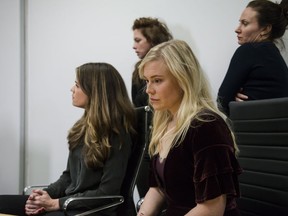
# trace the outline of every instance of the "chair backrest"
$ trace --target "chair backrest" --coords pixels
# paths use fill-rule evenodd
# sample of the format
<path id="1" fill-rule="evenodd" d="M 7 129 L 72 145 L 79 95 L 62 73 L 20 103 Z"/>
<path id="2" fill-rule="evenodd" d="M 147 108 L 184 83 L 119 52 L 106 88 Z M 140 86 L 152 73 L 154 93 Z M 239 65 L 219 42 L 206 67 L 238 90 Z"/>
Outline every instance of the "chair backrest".
<path id="1" fill-rule="evenodd" d="M 239 177 L 241 196 L 238 203 L 242 216 L 267 216 L 265 215 L 281 216 L 288 215 L 288 98 L 280 98 L 276 99 L 270 99 L 240 102 L 230 102 L 230 118 L 240 152 L 238 159 L 244 171 Z"/>
<path id="2" fill-rule="evenodd" d="M 137 122 L 137 135 L 135 138 L 133 150 L 131 156 L 129 160 L 127 169 L 125 177 L 123 183 L 121 191 L 121 195 L 124 196 L 124 203 L 119 206 L 117 212 L 119 216 L 136 216 L 136 209 L 135 204 L 133 198 L 136 181 L 138 176 L 140 167 L 145 153 L 145 149 L 147 148 L 149 138 L 148 137 L 149 125 L 148 120 L 152 114 L 151 110 L 149 106 L 136 108 Z"/>

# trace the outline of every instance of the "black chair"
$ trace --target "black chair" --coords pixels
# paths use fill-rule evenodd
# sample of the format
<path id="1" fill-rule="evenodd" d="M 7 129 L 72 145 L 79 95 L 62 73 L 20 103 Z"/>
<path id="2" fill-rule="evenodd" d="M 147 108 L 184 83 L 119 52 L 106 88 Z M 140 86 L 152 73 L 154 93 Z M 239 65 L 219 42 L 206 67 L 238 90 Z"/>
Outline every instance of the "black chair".
<path id="1" fill-rule="evenodd" d="M 151 162 L 150 156 L 148 152 L 148 148 L 147 147 L 141 164 L 141 165 L 136 183 L 136 187 L 138 191 L 140 197 L 145 197 L 146 194 L 149 189 L 149 183 L 150 165 L 150 160 Z M 153 113 L 152 111 L 147 113 L 147 130 L 145 134 L 146 134 L 146 142 L 149 143 L 150 143 L 150 135 L 152 127 L 152 123 Z M 145 137 L 141 138 L 144 139 L 144 138 Z"/>
<path id="2" fill-rule="evenodd" d="M 288 215 L 288 98 L 280 98 L 276 99 L 270 99 L 240 102 L 232 102 L 229 104 L 230 108 L 230 119 L 240 151 L 239 157 L 239 161 L 244 171 L 239 177 L 241 196 L 238 203 L 242 216 L 283 216 Z"/>
<path id="3" fill-rule="evenodd" d="M 77 214 L 79 216 L 90 215 L 110 208 L 117 207 L 117 216 L 137 216 L 136 207 L 133 198 L 136 181 L 138 176 L 140 167 L 142 162 L 148 142 L 148 134 L 149 128 L 148 119 L 151 114 L 150 107 L 146 106 L 137 108 L 136 107 L 137 121 L 137 135 L 134 141 L 134 145 L 131 156 L 129 160 L 127 169 L 121 190 L 121 195 L 110 196 L 90 197 L 80 197 L 70 198 L 65 201 L 63 208 L 64 212 L 67 216 L 69 213 L 69 207 L 71 203 L 79 201 L 84 202 L 88 202 L 90 203 L 96 200 L 106 200 L 104 204 L 96 208 L 85 211 L 83 213 Z M 34 188 L 44 187 L 46 186 L 29 186 L 24 189 L 24 193 L 27 194 L 28 191 Z"/>

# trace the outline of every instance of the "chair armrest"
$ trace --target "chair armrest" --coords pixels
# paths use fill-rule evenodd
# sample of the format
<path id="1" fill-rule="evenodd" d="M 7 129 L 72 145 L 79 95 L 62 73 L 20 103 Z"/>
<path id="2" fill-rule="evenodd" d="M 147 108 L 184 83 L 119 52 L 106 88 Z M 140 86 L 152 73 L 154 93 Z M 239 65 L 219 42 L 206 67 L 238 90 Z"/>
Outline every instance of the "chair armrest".
<path id="1" fill-rule="evenodd" d="M 140 209 L 143 202 L 144 202 L 144 198 L 140 198 L 137 203 L 136 205 L 136 209 L 137 213 L 138 213 Z M 163 208 L 158 216 L 165 216 L 166 214 L 166 208 L 164 208 L 164 210 Z"/>
<path id="2" fill-rule="evenodd" d="M 30 186 L 26 186 L 23 191 L 23 195 L 29 195 L 33 189 L 42 189 L 48 186 L 49 185 L 32 185 Z"/>
<path id="3" fill-rule="evenodd" d="M 140 201 L 139 199 L 136 205 L 136 211 L 138 212 L 139 211 L 141 206 L 144 201 L 144 198 L 140 198 Z"/>
<path id="4" fill-rule="evenodd" d="M 114 200 L 107 204 L 101 205 L 97 207 L 79 214 L 76 215 L 79 216 L 83 216 L 98 212 L 103 210 L 111 208 L 119 205 L 123 203 L 124 201 L 124 197 L 119 195 L 115 196 L 106 196 L 88 197 L 73 197 L 69 198 L 64 202 L 63 209 L 65 215 L 68 215 L 69 206 L 72 202 L 79 201 L 92 200 L 90 201 L 97 200 Z"/>

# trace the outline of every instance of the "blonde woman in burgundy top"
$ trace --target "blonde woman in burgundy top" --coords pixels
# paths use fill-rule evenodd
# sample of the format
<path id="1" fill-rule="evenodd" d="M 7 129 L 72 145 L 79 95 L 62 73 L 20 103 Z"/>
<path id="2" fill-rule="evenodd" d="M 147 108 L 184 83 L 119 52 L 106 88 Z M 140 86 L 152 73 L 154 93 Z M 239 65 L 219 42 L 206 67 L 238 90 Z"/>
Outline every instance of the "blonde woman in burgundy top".
<path id="1" fill-rule="evenodd" d="M 149 152 L 152 157 L 151 168 L 150 187 L 138 212 L 138 216 L 146 216 L 157 215 L 166 202 L 166 216 L 172 216 L 195 215 L 199 216 L 212 215 L 226 215 L 234 216 L 239 215 L 236 200 L 240 193 L 239 189 L 238 176 L 242 171 L 236 158 L 237 146 L 234 141 L 232 132 L 226 123 L 223 116 L 214 103 L 210 93 L 208 82 L 203 73 L 197 60 L 188 44 L 179 40 L 172 40 L 152 48 L 139 65 L 140 77 L 146 80 L 147 86 L 146 91 L 149 97 L 149 102 L 154 110 L 152 135 L 149 147 Z"/>

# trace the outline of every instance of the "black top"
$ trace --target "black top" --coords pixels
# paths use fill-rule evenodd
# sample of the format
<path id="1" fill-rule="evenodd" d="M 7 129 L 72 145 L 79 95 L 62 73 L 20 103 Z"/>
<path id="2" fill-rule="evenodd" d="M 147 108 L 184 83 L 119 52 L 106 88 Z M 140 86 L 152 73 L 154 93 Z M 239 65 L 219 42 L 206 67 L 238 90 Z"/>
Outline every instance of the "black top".
<path id="1" fill-rule="evenodd" d="M 132 82 L 132 100 L 135 107 L 147 106 L 148 104 L 148 94 L 146 92 L 146 82 L 144 80 L 140 80 L 137 84 Z"/>
<path id="2" fill-rule="evenodd" d="M 275 44 L 271 42 L 260 42 L 256 43 L 246 43 L 239 47 L 235 52 L 232 58 L 226 75 L 219 89 L 218 96 L 219 108 L 229 115 L 229 102 L 234 101 L 237 93 L 242 89 L 242 93 L 248 96 L 248 100 L 253 100 L 274 98 L 287 97 L 288 95 L 288 69 L 284 60 Z"/>
<path id="3" fill-rule="evenodd" d="M 132 100 L 135 107 L 140 107 L 149 105 L 148 104 L 148 95 L 146 92 L 146 81 L 140 78 L 138 68 L 141 63 L 141 60 L 135 64 L 134 70 L 132 76 Z"/>
<path id="4" fill-rule="evenodd" d="M 69 153 L 68 161 L 66 169 L 57 181 L 51 184 L 45 189 L 52 198 L 59 198 L 59 205 L 62 210 L 63 205 L 66 200 L 71 197 L 87 197 L 111 195 L 119 195 L 123 179 L 125 175 L 129 157 L 131 152 L 132 142 L 130 134 L 126 133 L 123 127 L 120 135 L 113 134 L 109 139 L 111 147 L 110 157 L 105 162 L 104 167 L 93 169 L 87 167 L 84 161 L 84 157 L 82 151 L 83 145 L 79 145 Z M 81 208 L 86 205 L 75 201 L 75 204 L 71 205 L 71 209 Z M 123 138 L 123 142 L 121 146 L 121 136 Z M 95 205 L 97 204 L 94 200 Z"/>

